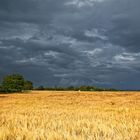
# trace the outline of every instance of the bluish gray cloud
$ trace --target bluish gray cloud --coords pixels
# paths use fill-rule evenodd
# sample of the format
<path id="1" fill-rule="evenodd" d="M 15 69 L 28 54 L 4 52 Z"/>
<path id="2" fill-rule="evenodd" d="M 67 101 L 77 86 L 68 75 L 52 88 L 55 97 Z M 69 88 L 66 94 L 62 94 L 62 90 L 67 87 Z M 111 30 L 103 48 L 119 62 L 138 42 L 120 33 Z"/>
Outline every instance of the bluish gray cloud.
<path id="1" fill-rule="evenodd" d="M 105 87 L 111 87 L 125 89 L 139 89 L 140 77 L 140 45 L 139 41 L 140 31 L 140 23 L 139 10 L 140 0 L 73 0 L 69 1 L 65 0 L 13 0 L 0 0 L 0 71 L 1 77 L 6 74 L 9 73 L 17 72 L 22 74 L 37 85 L 41 85 L 42 84 L 51 86 L 60 85 L 58 86 L 81 85 L 95 85 Z"/>

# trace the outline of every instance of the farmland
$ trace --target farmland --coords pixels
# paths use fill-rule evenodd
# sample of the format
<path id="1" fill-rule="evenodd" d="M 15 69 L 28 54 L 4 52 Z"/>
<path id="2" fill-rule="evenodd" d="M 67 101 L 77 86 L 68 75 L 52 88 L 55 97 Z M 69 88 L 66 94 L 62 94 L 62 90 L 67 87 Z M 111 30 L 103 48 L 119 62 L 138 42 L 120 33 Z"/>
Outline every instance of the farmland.
<path id="1" fill-rule="evenodd" d="M 33 91 L 33 92 L 18 94 L 0 94 L 0 140 L 139 140 L 140 132 L 140 92 L 89 92 L 67 91 L 64 92 L 60 91 Z"/>

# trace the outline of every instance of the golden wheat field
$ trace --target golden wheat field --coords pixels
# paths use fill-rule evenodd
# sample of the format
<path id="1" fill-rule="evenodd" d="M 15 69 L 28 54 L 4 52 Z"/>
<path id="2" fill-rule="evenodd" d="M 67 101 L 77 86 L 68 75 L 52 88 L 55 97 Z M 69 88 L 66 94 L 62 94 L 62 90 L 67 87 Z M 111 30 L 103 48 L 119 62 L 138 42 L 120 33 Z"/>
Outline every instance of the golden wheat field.
<path id="1" fill-rule="evenodd" d="M 0 140 L 140 140 L 140 92 L 75 92 L 71 91 L 67 92 L 41 91 L 34 91 L 30 93 L 18 94 L 0 94 Z"/>

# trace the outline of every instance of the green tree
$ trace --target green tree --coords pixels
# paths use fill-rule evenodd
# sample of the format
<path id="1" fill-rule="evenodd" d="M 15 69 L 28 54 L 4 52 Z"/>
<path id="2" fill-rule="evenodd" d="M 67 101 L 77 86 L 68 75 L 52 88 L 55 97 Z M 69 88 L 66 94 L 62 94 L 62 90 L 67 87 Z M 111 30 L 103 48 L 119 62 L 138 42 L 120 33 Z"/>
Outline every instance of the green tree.
<path id="1" fill-rule="evenodd" d="M 85 85 L 81 86 L 80 85 L 79 90 L 83 91 L 87 91 L 87 86 L 83 86 Z"/>
<path id="2" fill-rule="evenodd" d="M 33 88 L 33 83 L 30 81 L 24 81 L 24 90 L 32 90 Z"/>
<path id="3" fill-rule="evenodd" d="M 2 86 L 1 84 L 0 86 L 0 92 L 2 92 L 3 91 Z"/>
<path id="4" fill-rule="evenodd" d="M 44 86 L 40 85 L 42 86 L 37 87 L 36 90 L 45 90 Z"/>
<path id="5" fill-rule="evenodd" d="M 11 74 L 13 75 L 8 75 L 4 77 L 2 83 L 2 87 L 5 93 L 6 92 L 22 92 L 22 91 L 24 88 L 24 79 L 22 75 L 18 74 Z"/>

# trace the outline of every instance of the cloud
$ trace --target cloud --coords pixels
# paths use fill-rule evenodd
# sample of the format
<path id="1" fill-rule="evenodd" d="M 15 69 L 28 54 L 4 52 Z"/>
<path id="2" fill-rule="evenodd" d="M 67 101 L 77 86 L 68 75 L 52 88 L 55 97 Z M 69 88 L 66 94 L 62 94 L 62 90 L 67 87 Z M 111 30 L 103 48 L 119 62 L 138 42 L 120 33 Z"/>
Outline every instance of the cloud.
<path id="1" fill-rule="evenodd" d="M 58 1 L 58 0 L 23 0 L 0 0 L 0 32 L 1 30 L 0 39 L 0 74 L 3 75 L 7 73 L 16 72 L 22 73 L 24 75 L 28 78 L 34 81 L 37 86 L 42 84 L 49 85 L 61 85 L 65 86 L 74 85 L 94 85 L 106 87 L 127 88 L 138 89 L 140 85 L 131 83 L 131 78 L 133 83 L 140 82 L 139 76 L 140 76 L 139 70 L 140 50 L 139 37 L 140 35 L 139 0 L 93 0 L 73 0 L 69 1 L 65 0 Z"/>

